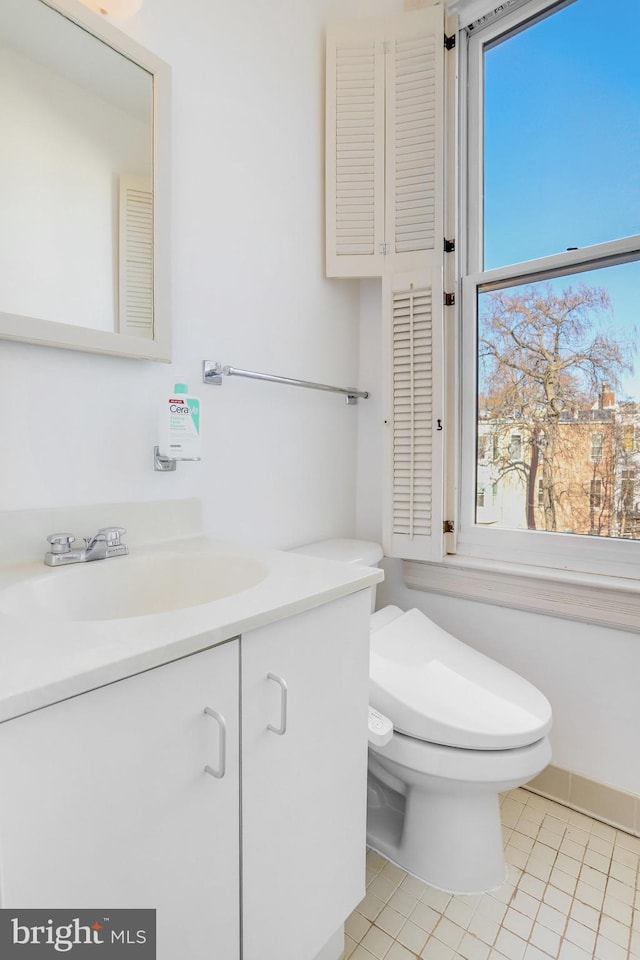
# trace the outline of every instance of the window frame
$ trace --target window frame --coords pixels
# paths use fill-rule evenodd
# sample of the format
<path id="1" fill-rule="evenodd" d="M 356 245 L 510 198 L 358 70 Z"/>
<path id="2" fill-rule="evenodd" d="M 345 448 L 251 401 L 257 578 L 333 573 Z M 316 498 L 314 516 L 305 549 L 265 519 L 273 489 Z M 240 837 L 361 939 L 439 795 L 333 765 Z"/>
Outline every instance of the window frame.
<path id="1" fill-rule="evenodd" d="M 489 270 L 482 270 L 483 218 L 482 198 L 483 122 L 483 53 L 486 45 L 499 42 L 502 37 L 527 28 L 539 20 L 570 4 L 574 0 L 529 0 L 529 2 L 471 32 L 466 29 L 459 31 L 459 144 L 460 156 L 458 193 L 459 215 L 459 268 L 458 401 L 456 534 L 448 549 L 463 561 L 483 561 L 522 564 L 523 560 L 536 567 L 637 579 L 640 542 L 578 534 L 532 530 L 486 529 L 476 523 L 477 307 L 478 293 L 577 273 L 637 260 L 640 256 L 640 234 Z"/>

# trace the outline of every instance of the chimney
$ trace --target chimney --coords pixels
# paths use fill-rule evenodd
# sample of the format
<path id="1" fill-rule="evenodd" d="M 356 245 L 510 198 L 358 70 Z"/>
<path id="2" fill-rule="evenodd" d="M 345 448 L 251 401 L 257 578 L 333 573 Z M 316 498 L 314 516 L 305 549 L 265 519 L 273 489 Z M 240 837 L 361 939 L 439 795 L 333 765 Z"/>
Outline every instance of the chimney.
<path id="1" fill-rule="evenodd" d="M 604 382 L 602 385 L 600 399 L 600 409 L 610 409 L 615 407 L 615 394 L 611 389 L 608 383 Z"/>

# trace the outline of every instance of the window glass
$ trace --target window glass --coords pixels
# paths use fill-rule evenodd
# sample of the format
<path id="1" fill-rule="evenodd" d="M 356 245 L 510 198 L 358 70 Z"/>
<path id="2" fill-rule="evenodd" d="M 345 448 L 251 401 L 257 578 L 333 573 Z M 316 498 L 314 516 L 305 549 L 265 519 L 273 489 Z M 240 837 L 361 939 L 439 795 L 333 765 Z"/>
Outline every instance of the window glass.
<path id="1" fill-rule="evenodd" d="M 600 0 L 576 0 L 524 29 L 484 48 L 484 269 L 507 265 L 640 233 L 640 11 L 640 0 L 618 0 L 611 5 Z"/>
<path id="2" fill-rule="evenodd" d="M 640 418 L 640 369 L 636 362 L 636 293 L 640 288 L 640 262 L 633 261 L 602 269 L 496 289 L 482 289 L 478 292 L 477 367 L 477 450 L 483 453 L 476 463 L 476 490 L 492 488 L 496 493 L 490 518 L 476 510 L 476 524 L 490 523 L 493 527 L 640 539 L 640 489 L 636 490 L 640 453 L 634 441 Z"/>

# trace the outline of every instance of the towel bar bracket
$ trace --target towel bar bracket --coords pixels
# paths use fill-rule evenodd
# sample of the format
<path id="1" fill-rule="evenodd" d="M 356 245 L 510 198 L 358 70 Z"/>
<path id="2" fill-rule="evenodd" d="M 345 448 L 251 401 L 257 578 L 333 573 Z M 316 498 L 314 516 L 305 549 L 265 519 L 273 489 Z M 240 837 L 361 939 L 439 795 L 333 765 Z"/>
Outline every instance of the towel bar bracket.
<path id="1" fill-rule="evenodd" d="M 216 361 L 203 361 L 203 382 L 209 384 L 221 386 L 222 384 L 223 365 Z"/>

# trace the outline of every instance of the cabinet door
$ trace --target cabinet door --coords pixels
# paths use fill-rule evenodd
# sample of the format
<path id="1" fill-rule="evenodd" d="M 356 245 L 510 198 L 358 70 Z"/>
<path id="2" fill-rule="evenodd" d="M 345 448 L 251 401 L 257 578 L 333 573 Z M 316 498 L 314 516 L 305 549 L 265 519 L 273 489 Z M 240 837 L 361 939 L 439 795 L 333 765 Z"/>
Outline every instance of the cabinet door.
<path id="1" fill-rule="evenodd" d="M 231 960 L 239 955 L 239 818 L 238 733 L 239 643 L 238 639 L 24 716 L 0 725 L 0 902 L 2 907 L 103 908 L 147 907 L 157 909 L 158 959 Z M 209 706 L 226 720 L 226 773 L 220 780 L 204 772 L 205 764 L 218 771 L 220 740 L 218 721 L 203 712 Z"/>
<path id="2" fill-rule="evenodd" d="M 243 960 L 312 960 L 364 895 L 365 878 L 368 664 L 370 606 L 370 591 L 366 590 L 249 633 L 242 638 L 242 742 Z"/>

